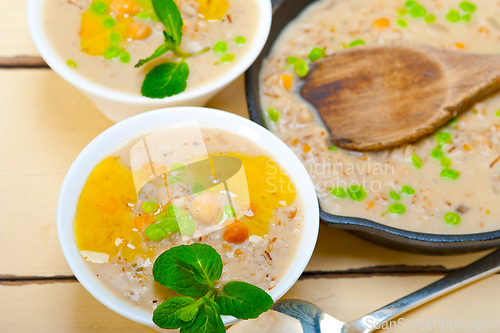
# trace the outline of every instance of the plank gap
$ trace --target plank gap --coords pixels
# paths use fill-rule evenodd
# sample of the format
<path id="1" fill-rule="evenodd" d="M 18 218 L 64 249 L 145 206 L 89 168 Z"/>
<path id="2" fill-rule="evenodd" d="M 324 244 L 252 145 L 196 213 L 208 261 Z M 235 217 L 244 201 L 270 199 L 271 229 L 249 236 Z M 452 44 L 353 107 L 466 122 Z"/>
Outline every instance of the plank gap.
<path id="1" fill-rule="evenodd" d="M 38 56 L 15 56 L 13 57 L 0 57 L 0 69 L 27 69 L 25 68 L 34 69 L 32 68 L 46 69 L 50 68 L 42 58 Z"/>
<path id="2" fill-rule="evenodd" d="M 63 275 L 57 276 L 49 276 L 45 277 L 37 276 L 24 276 L 4 275 L 0 275 L 0 285 L 17 285 L 40 284 L 54 283 L 67 282 L 75 282 L 77 281 L 76 277 L 72 275 L 68 276 Z"/>

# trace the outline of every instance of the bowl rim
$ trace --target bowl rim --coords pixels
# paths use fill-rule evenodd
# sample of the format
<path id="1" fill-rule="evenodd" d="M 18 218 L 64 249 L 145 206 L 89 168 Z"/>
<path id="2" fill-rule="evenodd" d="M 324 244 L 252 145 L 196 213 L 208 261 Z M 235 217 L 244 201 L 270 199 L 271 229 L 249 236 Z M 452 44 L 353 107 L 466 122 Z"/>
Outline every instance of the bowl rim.
<path id="1" fill-rule="evenodd" d="M 426 250 L 428 247 L 431 251 L 442 252 L 436 249 L 440 247 L 445 250 L 452 245 L 459 253 L 461 248 L 465 251 L 473 251 L 496 247 L 500 245 L 500 229 L 486 232 L 463 234 L 436 234 L 407 230 L 388 226 L 368 219 L 330 214 L 324 211 L 320 208 L 320 217 L 322 222 L 333 227 L 354 231 L 360 231 L 368 233 L 376 237 L 380 237 L 381 241 L 386 240 L 390 241 L 397 237 L 399 242 L 406 240 L 413 242 L 406 249 Z M 245 73 L 245 90 L 249 111 L 250 119 L 262 126 L 266 127 L 263 118 L 263 111 L 260 104 L 259 91 L 259 76 L 262 62 L 274 45 L 276 38 L 279 38 L 282 27 L 277 27 L 278 22 L 275 18 L 272 25 L 270 35 L 261 53 L 254 63 Z M 280 13 L 280 9 L 291 0 L 273 0 L 273 15 L 284 17 Z M 301 3 L 307 2 L 306 6 L 317 0 L 305 0 Z M 301 9 L 294 7 L 294 10 L 301 13 L 305 7 Z M 280 29 L 277 33 L 275 29 Z M 287 24 L 292 20 L 288 20 Z"/>
<path id="2" fill-rule="evenodd" d="M 89 174 L 102 159 L 108 156 L 128 139 L 149 131 L 183 121 L 198 119 L 201 127 L 217 128 L 246 137 L 259 146 L 283 168 L 295 184 L 300 183 L 301 197 L 305 218 L 303 224 L 303 230 L 295 257 L 291 262 L 287 272 L 276 286 L 268 292 L 275 301 L 284 295 L 296 282 L 306 267 L 313 253 L 319 230 L 319 207 L 316 198 L 313 184 L 308 175 L 306 170 L 292 151 L 279 139 L 266 129 L 245 118 L 219 110 L 197 107 L 175 107 L 156 110 L 134 116 L 112 126 L 99 135 L 86 146 L 74 161 L 65 178 L 60 191 L 57 208 L 57 231 L 60 244 L 67 262 L 76 277 L 86 290 L 108 308 L 125 317 L 139 323 L 156 328 L 152 321 L 152 313 L 133 307 L 118 299 L 92 275 L 77 247 L 74 232 L 74 217 L 79 196 Z M 227 316 L 223 316 L 224 325 L 233 324 L 237 319 Z"/>
<path id="3" fill-rule="evenodd" d="M 269 0 L 254 0 L 257 4 L 259 15 L 259 20 L 255 34 L 255 39 L 245 55 L 224 75 L 220 76 L 216 79 L 193 89 L 189 89 L 177 95 L 160 99 L 155 99 L 144 97 L 138 92 L 137 94 L 122 92 L 107 87 L 91 80 L 73 70 L 66 63 L 53 47 L 48 37 L 45 32 L 43 20 L 44 6 L 48 0 L 28 0 L 27 10 L 28 24 L 30 33 L 35 45 L 43 58 L 49 66 L 52 69 L 65 80 L 84 92 L 108 100 L 119 103 L 124 103 L 132 105 L 145 105 L 153 107 L 162 107 L 166 102 L 174 104 L 184 103 L 210 94 L 219 90 L 235 80 L 247 70 L 258 56 L 266 42 L 270 31 L 272 20 L 272 6 Z"/>

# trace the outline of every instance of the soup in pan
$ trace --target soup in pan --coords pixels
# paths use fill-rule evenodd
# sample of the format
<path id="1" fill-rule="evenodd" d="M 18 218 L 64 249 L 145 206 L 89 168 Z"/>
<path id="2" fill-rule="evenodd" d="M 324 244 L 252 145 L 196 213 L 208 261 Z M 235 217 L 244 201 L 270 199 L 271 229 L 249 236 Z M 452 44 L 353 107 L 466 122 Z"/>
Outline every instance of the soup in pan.
<path id="1" fill-rule="evenodd" d="M 495 95 L 477 104 L 469 111 L 456 118 L 438 132 L 416 143 L 378 152 L 354 152 L 340 149 L 330 144 L 328 133 L 314 109 L 300 97 L 301 79 L 307 76 L 310 62 L 347 48 L 392 43 L 420 44 L 463 52 L 496 53 L 500 52 L 500 3 L 496 1 L 423 0 L 417 1 L 389 0 L 320 0 L 313 3 L 288 25 L 274 45 L 262 68 L 260 75 L 260 97 L 268 127 L 289 145 L 306 166 L 314 182 L 322 209 L 331 214 L 364 218 L 397 228 L 435 234 L 456 234 L 485 232 L 500 229 L 500 95 Z"/>

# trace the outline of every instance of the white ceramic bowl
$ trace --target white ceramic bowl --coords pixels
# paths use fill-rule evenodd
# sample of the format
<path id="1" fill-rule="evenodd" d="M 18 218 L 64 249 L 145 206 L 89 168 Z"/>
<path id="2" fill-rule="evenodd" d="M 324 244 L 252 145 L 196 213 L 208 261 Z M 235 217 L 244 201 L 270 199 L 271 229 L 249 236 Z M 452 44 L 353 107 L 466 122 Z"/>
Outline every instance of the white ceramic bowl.
<path id="1" fill-rule="evenodd" d="M 152 130 L 190 120 L 197 119 L 201 127 L 217 128 L 243 136 L 260 146 L 280 165 L 299 191 L 304 206 L 305 224 L 297 255 L 285 276 L 269 293 L 276 300 L 283 296 L 297 280 L 305 268 L 314 250 L 319 228 L 319 208 L 313 184 L 306 170 L 294 153 L 276 136 L 264 128 L 245 118 L 225 112 L 212 109 L 196 107 L 177 107 L 144 113 L 125 120 L 109 128 L 93 140 L 78 156 L 67 173 L 60 192 L 57 210 L 57 225 L 59 240 L 65 257 L 74 274 L 80 282 L 96 299 L 115 312 L 136 322 L 156 328 L 152 321 L 152 314 L 130 306 L 114 297 L 108 289 L 100 284 L 89 270 L 77 247 L 74 232 L 74 219 L 79 197 L 87 179 L 94 167 L 128 139 Z M 235 319 L 230 316 L 223 318 L 225 325 L 234 323 Z"/>
<path id="2" fill-rule="evenodd" d="M 203 106 L 218 92 L 246 71 L 259 55 L 268 37 L 271 25 L 272 15 L 271 0 L 254 0 L 258 6 L 259 20 L 255 23 L 257 27 L 256 37 L 250 50 L 224 75 L 197 88 L 187 90 L 180 94 L 162 99 L 150 99 L 137 94 L 124 93 L 103 87 L 88 79 L 71 69 L 61 57 L 53 48 L 46 34 L 43 19 L 44 5 L 49 0 L 28 0 L 28 19 L 29 29 L 33 40 L 40 53 L 48 65 L 64 79 L 77 88 L 90 99 L 105 116 L 113 122 L 117 122 L 140 113 L 160 108 L 184 105 L 197 106 Z"/>

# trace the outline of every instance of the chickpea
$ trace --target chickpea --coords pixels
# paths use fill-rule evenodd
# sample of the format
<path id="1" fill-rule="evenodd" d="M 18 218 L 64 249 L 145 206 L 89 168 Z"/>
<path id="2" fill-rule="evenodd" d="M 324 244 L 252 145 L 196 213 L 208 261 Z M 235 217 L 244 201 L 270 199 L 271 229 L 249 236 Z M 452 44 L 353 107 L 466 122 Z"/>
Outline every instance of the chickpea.
<path id="1" fill-rule="evenodd" d="M 218 198 L 214 194 L 206 192 L 195 198 L 192 203 L 191 208 L 191 216 L 198 222 L 208 226 L 213 224 L 219 220 L 221 216 L 222 212 L 222 207 L 220 202 Z"/>
<path id="2" fill-rule="evenodd" d="M 135 21 L 127 27 L 127 35 L 131 38 L 137 40 L 145 39 L 146 38 L 151 34 L 152 30 L 150 26 L 144 23 L 139 21 Z"/>
<path id="3" fill-rule="evenodd" d="M 249 235 L 249 229 L 247 225 L 246 224 L 239 221 L 235 220 L 235 222 L 229 225 L 224 232 L 223 237 L 223 238 L 226 242 L 235 243 L 241 243 L 245 241 L 248 237 Z"/>

